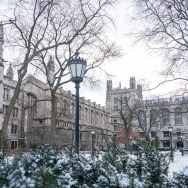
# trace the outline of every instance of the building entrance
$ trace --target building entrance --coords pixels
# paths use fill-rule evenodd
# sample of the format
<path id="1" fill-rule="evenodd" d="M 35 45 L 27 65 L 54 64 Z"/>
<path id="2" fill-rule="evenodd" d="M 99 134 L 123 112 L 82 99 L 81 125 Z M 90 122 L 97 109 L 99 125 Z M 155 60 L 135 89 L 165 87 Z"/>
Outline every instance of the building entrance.
<path id="1" fill-rule="evenodd" d="M 177 142 L 177 149 L 179 149 L 183 148 L 183 143 L 181 142 Z"/>

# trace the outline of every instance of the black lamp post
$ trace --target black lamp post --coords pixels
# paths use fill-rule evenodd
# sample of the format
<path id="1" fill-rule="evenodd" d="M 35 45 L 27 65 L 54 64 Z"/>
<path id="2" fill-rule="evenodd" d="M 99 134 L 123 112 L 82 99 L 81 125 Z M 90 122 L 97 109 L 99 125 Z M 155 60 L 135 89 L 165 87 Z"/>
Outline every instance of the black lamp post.
<path id="1" fill-rule="evenodd" d="M 183 135 L 181 133 L 180 138 L 181 136 L 182 148 L 182 157 L 184 155 L 183 148 L 183 142 L 182 141 Z"/>
<path id="2" fill-rule="evenodd" d="M 131 143 L 132 139 L 132 135 L 130 135 L 130 154 L 132 154 L 132 147 Z"/>
<path id="3" fill-rule="evenodd" d="M 95 133 L 95 130 L 93 129 L 91 130 L 92 138 L 92 157 L 94 153 L 94 142 L 93 137 Z"/>
<path id="4" fill-rule="evenodd" d="M 75 135 L 76 147 L 78 154 L 79 152 L 79 83 L 83 81 L 83 77 L 85 73 L 87 63 L 84 59 L 79 57 L 78 54 L 79 56 L 78 50 L 76 50 L 75 57 L 74 57 L 68 61 L 68 65 L 69 71 L 71 75 L 71 79 L 73 83 L 74 82 L 76 86 L 75 85 L 76 91 L 76 105 L 75 122 Z"/>
<path id="5" fill-rule="evenodd" d="M 171 159 L 173 162 L 173 158 L 172 147 L 172 133 L 173 127 L 168 127 L 168 129 L 170 133 L 170 137 L 171 149 L 171 154 L 170 157 L 171 155 Z"/>
<path id="6" fill-rule="evenodd" d="M 188 137 L 186 135 L 186 146 L 188 149 Z"/>

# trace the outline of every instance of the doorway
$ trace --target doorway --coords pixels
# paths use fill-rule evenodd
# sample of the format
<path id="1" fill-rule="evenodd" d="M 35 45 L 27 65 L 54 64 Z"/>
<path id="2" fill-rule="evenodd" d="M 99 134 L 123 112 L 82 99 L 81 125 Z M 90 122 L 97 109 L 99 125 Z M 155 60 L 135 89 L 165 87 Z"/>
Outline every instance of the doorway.
<path id="1" fill-rule="evenodd" d="M 177 142 L 177 149 L 179 149 L 183 148 L 183 143 L 181 142 Z"/>

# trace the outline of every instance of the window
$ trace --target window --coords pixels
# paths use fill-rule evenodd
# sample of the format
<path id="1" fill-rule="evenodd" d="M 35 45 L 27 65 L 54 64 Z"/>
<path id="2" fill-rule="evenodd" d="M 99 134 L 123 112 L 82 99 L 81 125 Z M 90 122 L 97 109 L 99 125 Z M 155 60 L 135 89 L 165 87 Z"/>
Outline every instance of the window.
<path id="1" fill-rule="evenodd" d="M 163 132 L 164 136 L 165 137 L 169 137 L 169 131 L 165 131 Z"/>
<path id="2" fill-rule="evenodd" d="M 182 110 L 178 108 L 176 109 L 175 110 L 176 114 L 175 112 L 175 125 L 182 125 L 183 124 L 182 121 L 182 113 L 180 113 L 181 111 Z"/>
<path id="3" fill-rule="evenodd" d="M 4 87 L 4 91 L 3 98 L 4 100 L 8 100 L 8 96 L 9 90 L 5 88 Z"/>
<path id="4" fill-rule="evenodd" d="M 139 122 L 140 126 L 145 127 L 145 115 L 143 111 L 140 111 L 139 114 Z"/>
<path id="5" fill-rule="evenodd" d="M 16 103 L 18 103 L 18 97 L 15 102 Z"/>
<path id="6" fill-rule="evenodd" d="M 11 134 L 17 134 L 17 125 L 12 124 L 11 127 Z"/>
<path id="7" fill-rule="evenodd" d="M 3 106 L 3 116 L 7 116 L 6 115 L 8 109 L 8 106 L 4 105 Z"/>
<path id="8" fill-rule="evenodd" d="M 118 99 L 115 98 L 114 100 L 114 104 L 118 104 Z"/>
<path id="9" fill-rule="evenodd" d="M 163 147 L 170 147 L 170 142 L 163 142 Z"/>
<path id="10" fill-rule="evenodd" d="M 165 126 L 169 126 L 170 122 L 170 115 L 169 110 L 165 109 L 162 111 L 162 125 Z"/>
<path id="11" fill-rule="evenodd" d="M 155 132 L 151 132 L 151 137 L 155 137 L 156 135 L 156 133 Z"/>
<path id="12" fill-rule="evenodd" d="M 13 118 L 17 118 L 18 116 L 18 108 L 13 107 L 12 112 L 12 116 Z"/>
<path id="13" fill-rule="evenodd" d="M 91 110 L 91 122 L 92 124 L 93 116 L 93 110 Z"/>
<path id="14" fill-rule="evenodd" d="M 141 138 L 144 138 L 145 136 L 144 132 L 140 132 L 139 134 Z"/>
<path id="15" fill-rule="evenodd" d="M 118 111 L 116 110 L 118 110 L 118 106 L 114 106 L 114 110 Z"/>
<path id="16" fill-rule="evenodd" d="M 88 110 L 89 109 L 85 108 L 85 121 L 87 122 Z"/>
<path id="17" fill-rule="evenodd" d="M 30 93 L 27 94 L 28 106 L 28 113 L 31 114 L 36 114 L 37 112 L 37 105 L 36 100 L 37 100 L 36 96 Z"/>
<path id="18" fill-rule="evenodd" d="M 151 110 L 150 114 L 151 120 L 151 125 L 153 126 L 157 126 L 157 111 L 155 110 Z"/>
<path id="19" fill-rule="evenodd" d="M 82 109 L 80 105 L 79 108 L 79 120 L 81 120 Z"/>
<path id="20" fill-rule="evenodd" d="M 17 141 L 11 141 L 11 148 L 12 150 L 16 148 L 17 148 Z"/>
<path id="21" fill-rule="evenodd" d="M 117 120 L 115 118 L 114 123 L 117 123 Z"/>
<path id="22" fill-rule="evenodd" d="M 124 105 L 123 108 L 124 111 L 127 111 L 128 109 L 127 105 Z"/>
<path id="23" fill-rule="evenodd" d="M 170 119 L 168 118 L 163 118 L 162 121 L 162 125 L 165 126 L 169 126 L 170 124 Z"/>
<path id="24" fill-rule="evenodd" d="M 80 132 L 80 142 L 82 139 L 82 134 Z"/>
<path id="25" fill-rule="evenodd" d="M 114 125 L 114 131 L 117 131 L 117 125 Z"/>

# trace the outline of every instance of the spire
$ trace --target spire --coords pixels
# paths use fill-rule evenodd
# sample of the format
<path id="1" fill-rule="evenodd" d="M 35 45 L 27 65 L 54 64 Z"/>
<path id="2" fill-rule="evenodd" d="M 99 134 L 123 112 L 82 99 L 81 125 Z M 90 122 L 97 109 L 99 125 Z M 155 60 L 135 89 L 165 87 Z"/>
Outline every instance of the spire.
<path id="1" fill-rule="evenodd" d="M 13 79 L 14 74 L 13 71 L 11 64 L 11 62 L 8 69 L 7 68 L 6 76 L 12 79 Z"/>
<path id="2" fill-rule="evenodd" d="M 121 90 L 121 82 L 119 82 L 119 87 Z"/>
<path id="3" fill-rule="evenodd" d="M 47 64 L 47 69 L 48 73 L 47 71 L 48 77 L 48 78 L 50 81 L 51 83 L 53 81 L 54 77 L 55 68 L 54 61 L 52 58 L 52 55 L 50 55 L 50 58 Z"/>
<path id="4" fill-rule="evenodd" d="M 54 71 L 54 62 L 52 58 L 52 55 L 50 55 L 50 58 L 47 65 L 48 70 L 50 70 Z"/>

